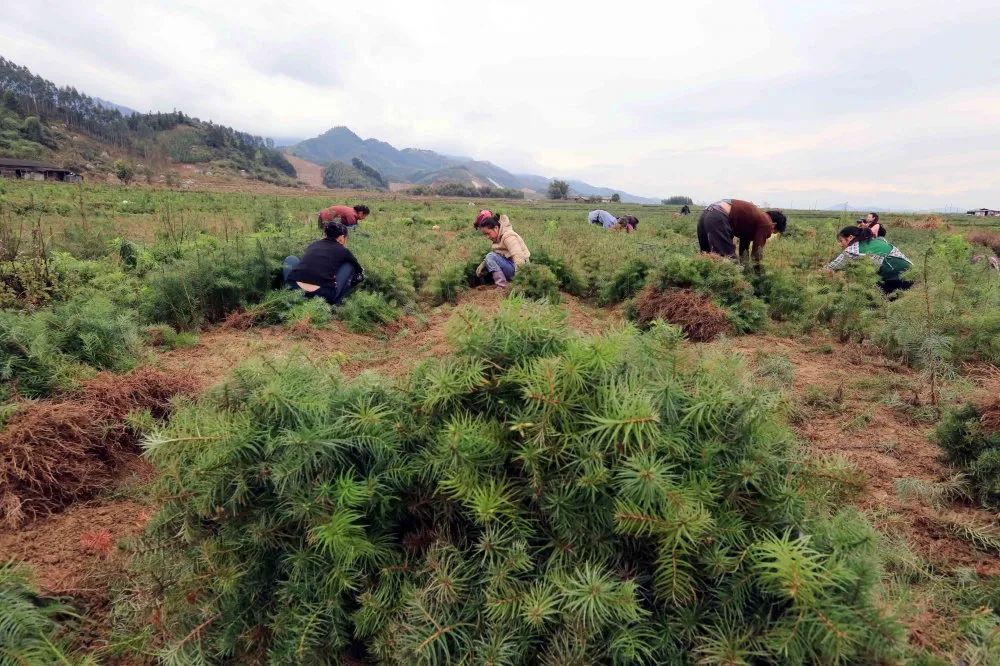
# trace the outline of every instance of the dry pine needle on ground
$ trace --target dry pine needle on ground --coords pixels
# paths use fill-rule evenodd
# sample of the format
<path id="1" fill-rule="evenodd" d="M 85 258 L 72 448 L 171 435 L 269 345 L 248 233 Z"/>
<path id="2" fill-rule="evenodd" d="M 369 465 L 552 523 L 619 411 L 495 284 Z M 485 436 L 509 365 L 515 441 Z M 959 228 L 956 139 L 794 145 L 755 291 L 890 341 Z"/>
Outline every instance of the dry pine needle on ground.
<path id="1" fill-rule="evenodd" d="M 35 516 L 51 512 L 75 500 L 91 496 L 104 489 L 127 454 L 135 453 L 139 437 L 124 421 L 132 411 L 148 409 L 154 418 L 160 419 L 168 416 L 173 396 L 193 394 L 198 383 L 188 375 L 169 375 L 153 369 L 142 368 L 123 375 L 101 373 L 83 385 L 80 390 L 60 401 L 44 400 L 24 404 L 12 417 L 0 436 L 0 523 L 14 528 Z"/>

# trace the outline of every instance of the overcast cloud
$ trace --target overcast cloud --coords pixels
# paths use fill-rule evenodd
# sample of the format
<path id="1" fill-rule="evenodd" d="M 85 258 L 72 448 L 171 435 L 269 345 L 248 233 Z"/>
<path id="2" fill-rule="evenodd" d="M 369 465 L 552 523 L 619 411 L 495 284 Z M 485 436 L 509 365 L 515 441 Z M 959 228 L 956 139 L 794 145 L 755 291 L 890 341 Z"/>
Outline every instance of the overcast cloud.
<path id="1" fill-rule="evenodd" d="M 256 2 L 41 2 L 6 3 L 0 18 L 0 54 L 51 80 L 142 111 L 175 109 L 261 135 L 312 137 L 337 124 L 401 147 L 428 148 L 492 161 L 509 170 L 582 180 L 649 196 L 687 194 L 702 202 L 732 196 L 783 206 L 874 205 L 911 208 L 1000 206 L 1000 4 L 993 0 L 934 1 L 700 2 L 678 6 L 649 2 L 466 2 L 452 1 L 343 3 L 326 1 Z"/>

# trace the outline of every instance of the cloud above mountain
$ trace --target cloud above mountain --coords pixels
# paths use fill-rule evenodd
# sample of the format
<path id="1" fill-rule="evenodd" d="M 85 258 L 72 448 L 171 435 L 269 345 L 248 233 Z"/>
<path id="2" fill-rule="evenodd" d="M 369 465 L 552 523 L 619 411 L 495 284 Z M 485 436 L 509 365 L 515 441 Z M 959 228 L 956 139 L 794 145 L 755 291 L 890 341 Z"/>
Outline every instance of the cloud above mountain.
<path id="1" fill-rule="evenodd" d="M 713 2 L 688 4 L 557 2 L 462 3 L 457 1 L 352 3 L 306 2 L 95 2 L 79 5 L 44 0 L 7 6 L 0 24 L 1 54 L 52 80 L 139 110 L 174 109 L 265 135 L 314 136 L 335 125 L 347 125 L 364 136 L 489 160 L 512 171 L 580 178 L 647 195 L 685 193 L 703 201 L 734 195 L 780 205 L 808 205 L 857 200 L 909 207 L 1000 205 L 1000 51 L 993 44 L 1000 29 L 1000 4 L 983 0 L 914 3 L 893 0 L 858 3 Z"/>

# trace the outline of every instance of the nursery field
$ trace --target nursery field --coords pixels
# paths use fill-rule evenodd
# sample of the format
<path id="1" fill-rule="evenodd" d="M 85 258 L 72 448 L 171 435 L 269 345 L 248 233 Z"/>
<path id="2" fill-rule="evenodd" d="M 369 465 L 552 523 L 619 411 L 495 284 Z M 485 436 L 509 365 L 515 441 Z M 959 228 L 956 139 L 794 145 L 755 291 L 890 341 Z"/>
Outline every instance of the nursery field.
<path id="1" fill-rule="evenodd" d="M 889 239 L 913 261 L 911 290 L 885 298 L 867 262 L 830 275 L 820 269 L 840 251 L 834 234 L 858 214 L 788 210 L 788 231 L 768 242 L 763 266 L 754 268 L 698 255 L 693 216 L 666 206 L 606 205 L 641 220 L 635 234 L 608 232 L 586 222 L 587 203 L 408 198 L 351 193 L 199 191 L 0 182 L 0 664 L 438 663 L 1000 664 L 1000 274 L 989 261 L 1000 249 L 1000 225 L 968 216 L 883 215 Z M 317 238 L 316 211 L 333 203 L 367 203 L 373 214 L 350 232 L 348 245 L 365 268 L 366 280 L 338 309 L 280 288 L 280 261 Z M 488 243 L 471 225 L 480 207 L 506 213 L 533 253 L 507 294 L 471 282 Z"/>

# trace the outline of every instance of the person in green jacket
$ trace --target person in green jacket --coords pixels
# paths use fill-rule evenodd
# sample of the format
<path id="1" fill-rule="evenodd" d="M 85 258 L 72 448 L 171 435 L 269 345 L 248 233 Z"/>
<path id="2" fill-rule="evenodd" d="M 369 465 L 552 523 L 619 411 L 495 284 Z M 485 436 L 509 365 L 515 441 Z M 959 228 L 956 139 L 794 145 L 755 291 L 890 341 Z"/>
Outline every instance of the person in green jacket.
<path id="1" fill-rule="evenodd" d="M 834 260 L 827 264 L 826 269 L 833 271 L 843 267 L 848 261 L 852 261 L 862 256 L 866 256 L 878 266 L 880 286 L 885 293 L 889 294 L 897 290 L 904 290 L 912 286 L 912 282 L 902 279 L 902 274 L 912 266 L 912 262 L 897 248 L 881 238 L 875 236 L 871 229 L 857 226 L 849 226 L 842 229 L 837 235 L 837 239 L 843 250 Z"/>

